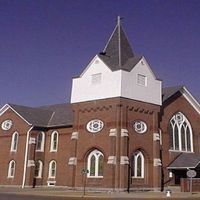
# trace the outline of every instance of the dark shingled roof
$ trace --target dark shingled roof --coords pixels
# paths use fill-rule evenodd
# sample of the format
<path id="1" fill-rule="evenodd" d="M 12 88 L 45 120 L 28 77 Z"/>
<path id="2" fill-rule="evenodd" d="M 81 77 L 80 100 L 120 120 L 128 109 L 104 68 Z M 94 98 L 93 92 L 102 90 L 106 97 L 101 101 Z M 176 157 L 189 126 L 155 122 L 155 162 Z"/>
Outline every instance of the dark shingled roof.
<path id="1" fill-rule="evenodd" d="M 34 107 L 20 106 L 22 105 L 9 104 L 9 106 L 13 108 L 19 115 L 23 117 L 26 121 L 34 126 L 41 127 L 50 128 L 48 127 L 63 126 L 71 126 L 73 123 L 73 112 L 70 104 L 68 103 L 64 103 L 66 104 L 60 104 L 45 106 L 33 108 Z"/>
<path id="2" fill-rule="evenodd" d="M 179 169 L 195 168 L 199 165 L 200 159 L 200 154 L 190 153 L 182 153 L 181 155 L 177 157 L 178 158 L 174 160 L 168 167 L 168 169 L 176 169 L 181 168 Z"/>
<path id="3" fill-rule="evenodd" d="M 138 56 L 134 55 L 134 54 L 127 38 L 121 26 L 122 25 L 117 25 L 114 30 L 103 52 L 98 55 L 109 68 L 113 71 L 120 70 L 120 69 L 128 71 L 131 71 L 136 64 L 141 60 L 142 56 Z M 120 48 L 121 55 L 120 57 L 119 49 Z M 121 66 L 119 60 L 121 57 Z"/>
<path id="4" fill-rule="evenodd" d="M 72 125 L 73 123 L 73 114 L 72 107 L 70 103 L 66 103 L 64 104 L 60 104 L 47 106 L 39 107 L 41 108 L 50 111 L 54 112 L 53 113 L 50 120 L 49 119 L 48 127 L 57 126 L 68 125 Z"/>
<path id="5" fill-rule="evenodd" d="M 183 89 L 184 86 L 180 85 L 182 86 L 176 86 L 163 88 L 162 91 L 162 101 L 164 102 L 172 96 L 178 92 Z"/>

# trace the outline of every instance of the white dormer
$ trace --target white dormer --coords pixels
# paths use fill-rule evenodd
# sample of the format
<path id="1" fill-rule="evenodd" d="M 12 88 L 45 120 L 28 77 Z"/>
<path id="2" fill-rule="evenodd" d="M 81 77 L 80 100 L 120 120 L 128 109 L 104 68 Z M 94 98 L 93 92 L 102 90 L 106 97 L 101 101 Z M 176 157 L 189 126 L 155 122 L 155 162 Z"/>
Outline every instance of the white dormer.
<path id="1" fill-rule="evenodd" d="M 135 66 L 130 72 L 124 71 L 122 71 L 121 90 L 121 96 L 127 98 L 158 105 L 162 105 L 162 98 L 161 100 L 162 94 L 162 82 L 156 78 L 156 77 L 152 71 L 145 58 L 143 56 L 142 58 Z"/>
<path id="2" fill-rule="evenodd" d="M 141 59 L 130 72 L 123 70 L 111 71 L 109 67 L 97 56 L 95 57 L 85 70 L 80 77 L 73 79 L 71 99 L 71 103 L 75 103 L 96 100 L 118 97 L 122 97 L 158 105 L 161 105 L 161 94 L 162 82 L 159 80 L 157 80 L 154 74 L 143 56 Z"/>
<path id="3" fill-rule="evenodd" d="M 121 75 L 120 71 L 118 71 L 112 72 L 98 56 L 95 56 L 95 57 L 85 70 L 81 75 L 80 77 L 76 78 L 73 79 L 72 88 L 71 99 L 71 103 L 75 103 L 94 100 L 109 98 L 120 96 L 121 84 L 120 85 L 121 79 Z"/>
<path id="4" fill-rule="evenodd" d="M 111 98 L 118 97 L 122 97 L 126 98 L 159 105 L 161 105 L 161 81 L 157 79 L 144 57 L 134 55 L 125 33 L 124 32 L 120 24 L 120 18 L 118 18 L 118 22 L 103 52 L 95 56 L 90 63 L 79 77 L 73 79 L 71 99 L 71 103 L 75 103 Z"/>

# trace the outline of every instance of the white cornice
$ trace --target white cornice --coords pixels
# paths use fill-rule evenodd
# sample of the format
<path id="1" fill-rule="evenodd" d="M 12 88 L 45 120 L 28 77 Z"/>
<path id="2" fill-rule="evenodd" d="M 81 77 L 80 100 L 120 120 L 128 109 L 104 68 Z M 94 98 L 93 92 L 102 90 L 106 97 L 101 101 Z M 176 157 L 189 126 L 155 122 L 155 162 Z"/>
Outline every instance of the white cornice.
<path id="1" fill-rule="evenodd" d="M 29 125 L 33 125 L 30 123 L 23 117 L 13 108 L 11 108 L 13 107 L 8 104 L 5 104 L 0 110 L 0 116 L 1 116 L 9 109 L 10 109 L 16 114 L 24 121 Z"/>
<path id="2" fill-rule="evenodd" d="M 192 95 L 186 88 L 185 85 L 180 92 L 181 92 L 181 93 L 185 98 L 197 112 L 199 115 L 200 113 L 200 104 L 199 103 Z"/>

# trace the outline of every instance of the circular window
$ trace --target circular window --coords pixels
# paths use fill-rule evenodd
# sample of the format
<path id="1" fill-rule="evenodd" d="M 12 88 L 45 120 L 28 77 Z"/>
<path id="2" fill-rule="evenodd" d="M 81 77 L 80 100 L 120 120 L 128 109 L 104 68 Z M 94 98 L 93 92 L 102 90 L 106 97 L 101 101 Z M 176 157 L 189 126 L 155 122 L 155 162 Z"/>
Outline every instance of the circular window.
<path id="1" fill-rule="evenodd" d="M 136 132 L 139 133 L 145 133 L 147 130 L 147 126 L 145 122 L 141 121 L 135 121 L 133 126 Z"/>
<path id="2" fill-rule="evenodd" d="M 92 133 L 96 133 L 102 130 L 102 129 L 104 125 L 102 121 L 98 119 L 93 119 L 95 120 L 92 120 L 88 122 L 86 127 L 88 131 Z"/>
<path id="3" fill-rule="evenodd" d="M 13 122 L 12 124 L 12 120 L 6 120 L 1 124 L 1 128 L 4 130 L 9 130 L 12 126 Z"/>
<path id="4" fill-rule="evenodd" d="M 178 112 L 180 113 L 178 113 L 175 115 L 175 119 L 179 124 L 183 122 L 184 121 L 182 113 Z"/>

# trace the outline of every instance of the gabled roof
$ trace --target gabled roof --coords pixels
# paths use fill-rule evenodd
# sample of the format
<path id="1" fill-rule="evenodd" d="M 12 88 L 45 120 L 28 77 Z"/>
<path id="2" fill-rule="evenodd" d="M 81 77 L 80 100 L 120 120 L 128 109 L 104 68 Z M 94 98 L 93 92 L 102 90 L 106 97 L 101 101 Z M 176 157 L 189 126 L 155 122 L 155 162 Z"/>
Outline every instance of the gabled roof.
<path id="1" fill-rule="evenodd" d="M 134 54 L 125 33 L 122 28 L 119 17 L 118 18 L 118 22 L 103 52 L 99 53 L 98 55 L 109 68 L 113 71 L 114 71 L 122 69 L 122 70 L 131 71 L 133 68 L 139 61 L 142 57 L 143 56 L 138 56 L 134 55 Z"/>
<path id="2" fill-rule="evenodd" d="M 72 107 L 70 103 L 65 103 L 61 104 L 57 104 L 55 105 L 43 106 L 39 108 L 44 110 L 51 111 L 53 112 L 49 121 L 48 122 L 48 127 L 58 126 L 62 126 L 71 125 L 73 124 L 73 114 Z"/>
<path id="3" fill-rule="evenodd" d="M 31 107 L 18 105 L 12 104 L 7 104 L 7 106 L 11 108 L 13 110 L 23 119 L 30 125 L 32 125 L 38 127 L 42 127 L 46 128 L 62 126 L 71 126 L 73 123 L 73 112 L 71 106 L 71 104 L 67 103 L 63 103 L 65 104 L 59 104 L 46 106 L 38 107 Z"/>
<path id="4" fill-rule="evenodd" d="M 180 85 L 180 86 L 167 87 L 162 89 L 162 98 L 163 102 L 164 102 L 175 94 L 181 90 L 184 86 Z"/>
<path id="5" fill-rule="evenodd" d="M 11 108 L 26 120 L 29 124 L 37 126 L 42 126 L 42 127 L 47 125 L 50 117 L 51 117 L 52 113 L 51 111 L 35 108 L 24 106 L 12 104 L 8 104 Z"/>
<path id="6" fill-rule="evenodd" d="M 180 169 L 195 168 L 199 165 L 200 161 L 200 154 L 190 153 L 183 153 L 175 159 L 167 168 L 170 169 Z"/>
<path id="7" fill-rule="evenodd" d="M 185 98 L 198 113 L 199 115 L 200 113 L 200 105 L 199 103 L 186 88 L 185 86 L 173 86 L 175 87 L 171 87 L 163 88 L 162 91 L 162 102 L 164 103 L 166 102 L 177 94 L 179 93 L 185 97 Z"/>

